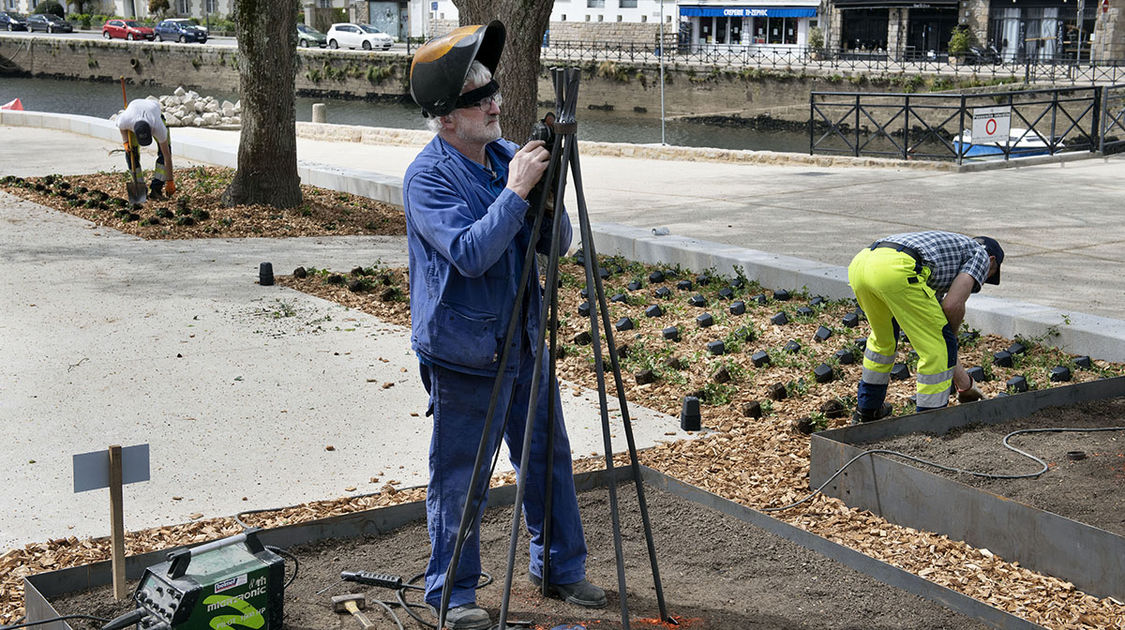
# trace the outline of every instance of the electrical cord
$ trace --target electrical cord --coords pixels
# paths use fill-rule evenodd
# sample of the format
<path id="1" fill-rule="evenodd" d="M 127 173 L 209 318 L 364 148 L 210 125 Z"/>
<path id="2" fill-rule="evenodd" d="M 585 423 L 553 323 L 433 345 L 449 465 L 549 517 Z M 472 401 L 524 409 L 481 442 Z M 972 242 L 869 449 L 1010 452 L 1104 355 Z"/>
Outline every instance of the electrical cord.
<path id="1" fill-rule="evenodd" d="M 288 588 L 295 580 L 298 574 L 299 568 L 299 562 L 296 556 L 276 546 L 265 545 L 264 548 L 293 562 L 293 573 L 283 586 L 283 588 Z"/>
<path id="2" fill-rule="evenodd" d="M 1030 478 L 1037 478 L 1049 470 L 1049 465 L 1043 460 L 1010 444 L 1009 439 L 1020 434 L 1042 433 L 1124 431 L 1124 427 L 1073 428 L 1062 427 L 1058 428 L 1044 428 L 1017 430 L 1006 435 L 1001 442 L 1008 449 L 1039 464 L 1041 469 L 1033 473 L 1004 475 L 988 473 L 951 467 L 894 450 L 884 449 L 874 449 L 866 450 L 856 455 L 837 470 L 824 482 L 809 495 L 796 502 L 781 507 L 761 508 L 762 512 L 778 512 L 798 506 L 814 498 L 837 477 L 855 462 L 867 455 L 881 454 L 899 457 L 924 465 L 929 466 L 952 473 L 965 474 L 988 479 L 1002 479 L 1006 480 Z"/>
<path id="3" fill-rule="evenodd" d="M 0 630 L 12 630 L 18 628 L 22 628 L 71 619 L 84 619 L 93 621 L 104 624 L 111 620 L 94 616 L 79 614 L 71 614 L 38 621 L 21 623 L 10 625 L 0 626 Z"/>

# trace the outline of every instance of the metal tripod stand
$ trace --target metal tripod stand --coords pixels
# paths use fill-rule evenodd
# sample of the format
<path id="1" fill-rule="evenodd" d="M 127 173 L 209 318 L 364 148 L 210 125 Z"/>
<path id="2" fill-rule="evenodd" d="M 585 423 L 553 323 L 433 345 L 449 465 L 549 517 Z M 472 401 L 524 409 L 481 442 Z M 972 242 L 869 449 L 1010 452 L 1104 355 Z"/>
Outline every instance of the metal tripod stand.
<path id="1" fill-rule="evenodd" d="M 622 419 L 661 619 L 674 624 L 667 611 L 661 583 L 651 525 L 606 298 L 597 266 L 597 258 L 583 191 L 577 146 L 575 114 L 580 74 L 579 68 L 551 69 L 559 117 L 554 124 L 554 137 L 550 145 L 551 159 L 543 180 L 548 183 L 532 201 L 535 219 L 532 234 L 540 234 L 548 194 L 554 194 L 554 208 L 562 210 L 568 170 L 573 173 L 587 287 L 594 289 L 589 316 L 592 349 L 594 354 L 615 554 L 623 630 L 630 629 L 620 521 L 607 398 L 605 371 L 599 326 L 603 327 Z M 445 577 L 438 617 L 438 630 L 444 627 L 461 552 L 470 527 L 479 514 L 487 482 L 480 479 L 481 466 L 491 447 L 492 461 L 489 478 L 499 456 L 499 441 L 491 445 L 492 425 L 505 374 L 500 370 L 495 381 L 453 552 Z M 543 361 L 536 360 L 532 378 L 519 469 L 498 630 L 507 630 L 507 618 L 522 505 L 524 497 Z M 549 382 L 554 384 L 558 318 L 558 271 L 561 210 L 553 213 L 552 237 L 546 279 L 549 299 L 547 309 L 541 309 L 535 356 L 539 356 L 543 348 L 549 319 Z M 548 475 L 543 532 L 543 594 L 550 593 L 551 479 Z M 528 289 L 531 270 L 535 268 L 535 238 L 531 238 L 526 251 L 514 308 L 519 310 Z M 546 471 L 553 468 L 554 418 L 556 387 L 549 387 Z M 500 358 L 500 366 L 507 365 L 512 342 L 522 319 L 512 314 Z"/>

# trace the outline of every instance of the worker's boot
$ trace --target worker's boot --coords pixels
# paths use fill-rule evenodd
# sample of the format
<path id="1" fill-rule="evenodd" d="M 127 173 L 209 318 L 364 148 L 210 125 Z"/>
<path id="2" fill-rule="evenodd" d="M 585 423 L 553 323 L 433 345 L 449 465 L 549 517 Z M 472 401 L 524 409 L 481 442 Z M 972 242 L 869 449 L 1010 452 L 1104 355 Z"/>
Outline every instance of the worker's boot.
<path id="1" fill-rule="evenodd" d="M 149 191 L 149 197 L 158 199 L 163 198 L 163 193 L 164 181 L 156 179 L 154 179 L 150 182 Z"/>
<path id="2" fill-rule="evenodd" d="M 551 595 L 569 603 L 589 608 L 601 608 L 606 606 L 607 600 L 604 590 L 584 579 L 577 582 L 566 584 L 550 584 Z M 542 586 L 542 579 L 534 575 L 530 575 L 530 581 L 536 586 Z"/>
<path id="3" fill-rule="evenodd" d="M 491 621 L 487 611 L 472 603 L 468 603 L 447 609 L 445 620 L 445 627 L 450 630 L 486 630 L 492 626 Z M 429 606 L 435 617 L 439 615 L 435 607 Z"/>
<path id="4" fill-rule="evenodd" d="M 892 412 L 892 405 L 885 403 L 879 409 L 873 410 L 865 410 L 857 408 L 852 417 L 852 425 L 879 420 L 889 416 Z"/>

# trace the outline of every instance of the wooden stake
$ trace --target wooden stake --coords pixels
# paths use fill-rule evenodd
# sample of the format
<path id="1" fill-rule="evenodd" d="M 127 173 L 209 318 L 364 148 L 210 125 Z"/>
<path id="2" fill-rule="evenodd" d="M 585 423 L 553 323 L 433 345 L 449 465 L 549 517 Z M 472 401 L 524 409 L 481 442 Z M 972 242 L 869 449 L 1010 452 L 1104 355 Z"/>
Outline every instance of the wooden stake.
<path id="1" fill-rule="evenodd" d="M 123 496 L 122 447 L 118 445 L 110 445 L 109 450 L 109 484 L 111 507 L 112 578 L 115 598 L 120 601 L 127 597 L 125 575 L 125 562 L 123 512 Z"/>

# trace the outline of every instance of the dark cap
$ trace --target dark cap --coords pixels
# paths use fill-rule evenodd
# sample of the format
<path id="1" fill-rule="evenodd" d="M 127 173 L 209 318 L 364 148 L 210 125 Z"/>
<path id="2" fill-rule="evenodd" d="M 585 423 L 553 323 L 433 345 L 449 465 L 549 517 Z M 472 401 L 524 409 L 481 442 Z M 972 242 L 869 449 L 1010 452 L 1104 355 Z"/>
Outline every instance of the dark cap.
<path id="1" fill-rule="evenodd" d="M 142 146 L 147 146 L 151 144 L 153 139 L 150 126 L 146 121 L 139 121 L 135 123 L 133 130 L 137 138 L 138 143 Z"/>
<path id="2" fill-rule="evenodd" d="M 1000 285 L 1000 266 L 1004 259 L 1004 252 L 1001 246 L 995 239 L 985 236 L 978 236 L 973 239 L 984 245 L 989 256 L 995 258 L 997 266 L 996 272 L 984 280 L 987 284 Z"/>

